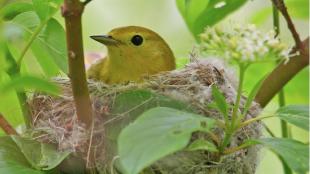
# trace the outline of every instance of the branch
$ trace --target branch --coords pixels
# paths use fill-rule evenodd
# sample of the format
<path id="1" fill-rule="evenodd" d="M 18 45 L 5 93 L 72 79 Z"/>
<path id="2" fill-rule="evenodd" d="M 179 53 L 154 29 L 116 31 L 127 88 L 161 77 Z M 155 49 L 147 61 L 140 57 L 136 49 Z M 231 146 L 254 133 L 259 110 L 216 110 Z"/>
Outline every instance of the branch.
<path id="1" fill-rule="evenodd" d="M 81 18 L 84 8 L 84 4 L 78 0 L 64 0 L 64 3 L 62 7 L 62 14 L 65 19 L 67 46 L 68 53 L 69 75 L 68 75 L 70 79 L 72 88 L 75 105 L 76 109 L 76 113 L 79 120 L 80 121 L 85 124 L 87 128 L 91 127 L 93 119 L 93 115 L 89 93 L 86 79 L 86 75 L 84 61 L 84 56 L 82 36 L 82 25 Z"/>
<path id="2" fill-rule="evenodd" d="M 291 18 L 287 10 L 287 8 L 283 0 L 272 0 L 272 1 L 275 6 L 281 13 L 285 19 L 287 23 L 289 29 L 295 41 L 296 46 L 301 53 L 302 54 L 308 54 L 308 50 L 306 53 L 306 49 L 302 42 L 294 24 L 293 23 Z"/>
<path id="3" fill-rule="evenodd" d="M 283 63 L 282 63 L 275 68 L 271 73 L 264 81 L 258 93 L 255 98 L 256 101 L 263 107 L 265 107 L 274 96 L 284 87 L 286 83 L 292 79 L 296 74 L 309 65 L 309 54 L 303 55 L 305 54 L 301 54 L 290 58 L 289 62 L 287 64 Z M 301 43 L 304 45 L 305 51 L 307 54 L 309 51 L 309 37 L 304 41 Z"/>
<path id="4" fill-rule="evenodd" d="M 4 117 L 0 112 L 0 126 L 7 135 L 18 135 L 18 133 L 16 131 Z"/>

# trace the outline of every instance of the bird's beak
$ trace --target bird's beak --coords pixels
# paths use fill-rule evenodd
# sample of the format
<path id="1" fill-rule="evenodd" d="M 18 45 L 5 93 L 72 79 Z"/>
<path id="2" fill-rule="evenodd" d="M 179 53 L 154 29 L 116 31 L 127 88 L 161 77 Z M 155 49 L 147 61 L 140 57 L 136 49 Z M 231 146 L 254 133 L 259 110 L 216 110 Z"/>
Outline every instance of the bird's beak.
<path id="1" fill-rule="evenodd" d="M 114 39 L 111 35 L 94 35 L 89 37 L 103 44 L 108 45 L 116 44 L 118 41 Z"/>

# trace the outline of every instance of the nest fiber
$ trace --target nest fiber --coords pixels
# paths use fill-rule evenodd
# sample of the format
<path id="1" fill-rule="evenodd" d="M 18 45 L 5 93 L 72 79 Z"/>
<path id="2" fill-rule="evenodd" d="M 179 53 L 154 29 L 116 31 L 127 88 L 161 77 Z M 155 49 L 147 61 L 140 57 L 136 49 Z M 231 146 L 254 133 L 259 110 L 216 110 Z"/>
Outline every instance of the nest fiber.
<path id="1" fill-rule="evenodd" d="M 51 96 L 40 93 L 35 93 L 29 103 L 32 108 L 33 124 L 32 137 L 41 141 L 56 144 L 59 150 L 68 150 L 83 157 L 87 165 L 94 165 L 100 173 L 118 173 L 117 168 L 118 159 L 116 142 L 119 132 L 145 110 L 160 105 L 156 101 L 159 96 L 165 96 L 177 101 L 186 103 L 192 112 L 223 121 L 221 114 L 216 110 L 207 106 L 213 101 L 211 90 L 211 85 L 216 85 L 224 95 L 228 103 L 233 104 L 236 97 L 236 81 L 232 70 L 223 66 L 223 64 L 216 60 L 199 59 L 201 60 L 195 60 L 182 69 L 163 73 L 149 77 L 141 84 L 130 83 L 115 85 L 108 85 L 98 82 L 92 81 L 88 81 L 89 88 L 93 105 L 95 119 L 92 130 L 86 130 L 84 125 L 77 121 L 69 79 L 63 78 L 54 78 L 55 82 L 61 86 L 62 90 L 61 95 L 55 96 Z M 204 174 L 208 173 L 229 174 L 254 174 L 257 164 L 258 152 L 259 148 L 254 146 L 223 157 L 219 161 L 217 156 L 212 153 L 205 151 L 181 151 L 170 155 L 158 161 L 144 171 L 145 173 L 156 174 Z M 246 139 L 253 138 L 258 138 L 261 134 L 261 122 L 256 122 L 243 128 L 234 135 L 228 147 L 235 147 L 241 145 Z M 257 116 L 261 110 L 257 103 L 253 103 L 245 119 L 250 119 Z M 140 95 L 135 95 L 126 102 L 121 102 L 120 97 L 131 91 L 136 91 Z M 223 139 L 223 129 L 217 128 L 212 131 L 219 139 Z M 192 141 L 199 137 L 203 137 L 211 141 L 210 137 L 195 132 L 192 137 Z M 135 103 L 137 97 L 144 97 L 143 102 Z M 245 100 L 244 96 L 241 100 L 241 111 Z M 146 91 L 150 91 L 153 95 L 147 95 Z M 124 108 L 120 110 L 114 108 Z M 90 158 L 94 156 L 95 159 Z"/>

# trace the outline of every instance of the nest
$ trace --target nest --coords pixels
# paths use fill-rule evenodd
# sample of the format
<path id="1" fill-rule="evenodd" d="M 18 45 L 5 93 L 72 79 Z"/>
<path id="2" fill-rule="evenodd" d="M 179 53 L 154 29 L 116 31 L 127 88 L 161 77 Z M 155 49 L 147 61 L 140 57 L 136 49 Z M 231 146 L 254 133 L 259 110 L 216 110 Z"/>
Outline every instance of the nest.
<path id="1" fill-rule="evenodd" d="M 43 142 L 52 143 L 57 145 L 59 150 L 68 150 L 83 157 L 88 166 L 93 163 L 100 173 L 118 173 L 116 167 L 117 161 L 116 140 L 118 133 L 136 117 L 143 112 L 135 110 L 139 107 L 145 106 L 155 98 L 153 97 L 134 107 L 125 112 L 119 113 L 112 112 L 117 96 L 128 91 L 137 90 L 148 90 L 156 94 L 169 97 L 169 98 L 187 103 L 193 112 L 220 120 L 223 120 L 221 113 L 206 106 L 213 101 L 211 91 L 211 86 L 216 85 L 226 97 L 227 102 L 233 104 L 236 98 L 235 79 L 231 69 L 227 68 L 217 61 L 204 59 L 194 61 L 181 70 L 176 70 L 159 74 L 155 76 L 148 77 L 143 84 L 138 84 L 132 83 L 117 85 L 108 85 L 98 82 L 92 81 L 88 81 L 89 88 L 95 114 L 94 124 L 92 129 L 87 131 L 84 125 L 78 122 L 75 112 L 71 88 L 69 79 L 63 78 L 54 78 L 55 82 L 61 86 L 62 90 L 62 94 L 58 96 L 51 96 L 40 93 L 35 93 L 29 102 L 32 109 L 33 123 L 33 130 L 30 131 L 33 138 Z M 226 156 L 219 161 L 217 156 L 206 151 L 181 151 L 170 155 L 158 161 L 146 170 L 145 173 L 158 174 L 203 174 L 207 173 L 232 174 L 254 174 L 257 164 L 259 147 L 251 147 Z M 234 135 L 229 145 L 231 147 L 235 147 L 242 144 L 245 139 L 261 137 L 261 123 L 257 122 L 243 128 Z M 253 103 L 245 119 L 253 118 L 259 114 L 260 108 L 258 104 Z M 223 129 L 217 128 L 213 131 L 221 140 L 223 137 Z M 202 136 L 200 133 L 193 133 L 192 140 Z M 245 100 L 244 96 L 241 100 L 241 110 Z M 210 137 L 203 135 L 205 139 L 210 139 Z M 144 108 L 150 108 L 150 106 Z"/>

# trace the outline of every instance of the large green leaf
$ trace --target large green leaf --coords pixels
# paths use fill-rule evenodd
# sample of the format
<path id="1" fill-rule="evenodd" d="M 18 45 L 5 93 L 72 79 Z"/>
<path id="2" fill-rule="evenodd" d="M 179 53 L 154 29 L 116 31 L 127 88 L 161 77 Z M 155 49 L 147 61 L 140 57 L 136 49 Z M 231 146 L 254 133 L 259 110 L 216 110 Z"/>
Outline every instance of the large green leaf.
<path id="1" fill-rule="evenodd" d="M 47 19 L 48 19 L 50 12 L 49 2 L 46 0 L 32 0 L 34 8 L 34 9 L 41 20 L 44 21 Z"/>
<path id="2" fill-rule="evenodd" d="M 154 162 L 166 156 L 184 148 L 189 142 L 192 133 L 196 131 L 209 131 L 212 127 L 214 123 L 214 120 L 198 115 L 170 108 L 162 107 L 157 107 L 144 112 L 140 117 L 122 131 L 118 139 L 118 148 L 122 170 L 127 174 L 136 174 Z"/>
<path id="3" fill-rule="evenodd" d="M 279 118 L 288 122 L 308 131 L 309 129 L 309 106 L 297 105 L 287 105 L 289 106 L 285 106 L 278 109 L 275 115 L 279 117 Z"/>
<path id="4" fill-rule="evenodd" d="M 45 92 L 52 94 L 58 94 L 60 91 L 59 87 L 54 84 L 51 82 L 37 77 L 26 75 L 22 76 L 18 76 L 11 79 L 11 80 L 1 84 L 0 87 L 0 94 L 5 94 L 7 91 L 12 90 L 18 90 L 16 91 L 28 89 L 33 89 Z"/>
<path id="5" fill-rule="evenodd" d="M 36 170 L 32 167 L 22 153 L 19 148 L 11 138 L 12 137 L 0 137 L 0 173 L 3 174 L 44 174 L 44 172 Z"/>
<path id="6" fill-rule="evenodd" d="M 59 69 L 66 73 L 68 72 L 67 59 L 66 45 L 65 36 L 65 32 L 63 28 L 58 21 L 52 18 L 53 19 L 48 20 L 47 24 L 34 41 L 35 46 L 30 47 L 36 56 L 36 59 L 50 59 L 57 65 Z M 30 36 L 34 34 L 39 25 L 45 25 L 40 22 L 39 17 L 33 12 L 25 12 L 15 17 L 12 22 L 23 29 L 25 33 L 26 33 Z M 42 64 L 47 62 L 43 60 L 38 61 L 41 65 L 42 69 L 46 72 L 50 70 L 48 65 Z M 41 57 L 43 52 L 46 52 L 43 54 L 49 56 Z"/>
<path id="7" fill-rule="evenodd" d="M 50 170 L 54 168 L 60 164 L 70 153 L 68 151 L 60 152 L 56 150 L 55 146 L 54 146 L 50 144 L 46 144 L 40 143 L 36 141 L 18 136 L 12 136 L 13 141 L 15 142 L 31 165 L 35 168 L 39 170 Z"/>
<path id="8" fill-rule="evenodd" d="M 119 94 L 115 97 L 111 111 L 112 116 L 109 120 L 115 120 L 110 123 L 106 125 L 107 129 L 108 137 L 112 139 L 116 139 L 122 129 L 135 119 L 145 111 L 152 108 L 160 106 L 173 108 L 181 110 L 191 111 L 190 106 L 186 104 L 181 102 L 152 92 L 148 90 L 133 90 L 129 91 L 126 91 Z"/>
<path id="9" fill-rule="evenodd" d="M 247 0 L 176 0 L 176 1 L 178 8 L 190 30 L 196 39 L 197 40 L 199 40 L 199 34 L 203 32 L 205 27 L 214 25 L 223 19 L 228 15 L 233 12 L 239 8 L 247 2 Z"/>
<path id="10" fill-rule="evenodd" d="M 1 17 L 5 20 L 11 20 L 16 16 L 21 13 L 34 10 L 33 9 L 33 5 L 29 3 L 23 2 L 13 2 L 15 3 L 11 3 L 3 7 L 0 11 L 0 17 Z"/>
<path id="11" fill-rule="evenodd" d="M 309 170 L 309 146 L 307 145 L 292 139 L 276 138 L 265 138 L 261 139 L 249 140 L 248 143 L 257 144 L 261 144 L 268 148 L 281 157 L 291 169 L 293 169 L 296 173 L 301 174 L 306 174 Z"/>

